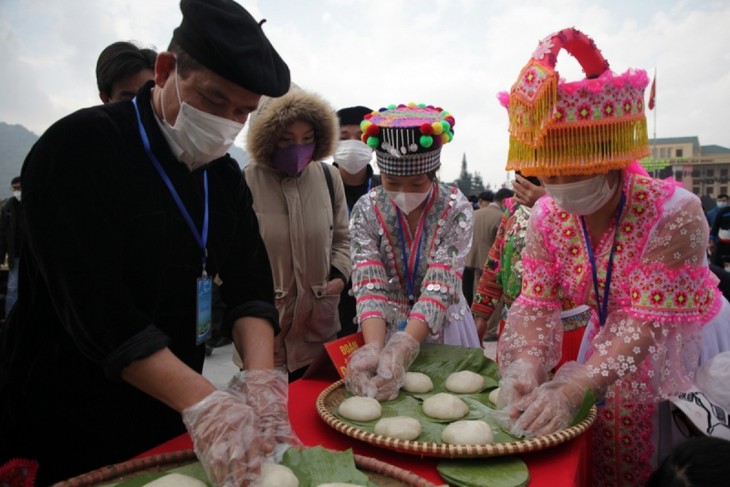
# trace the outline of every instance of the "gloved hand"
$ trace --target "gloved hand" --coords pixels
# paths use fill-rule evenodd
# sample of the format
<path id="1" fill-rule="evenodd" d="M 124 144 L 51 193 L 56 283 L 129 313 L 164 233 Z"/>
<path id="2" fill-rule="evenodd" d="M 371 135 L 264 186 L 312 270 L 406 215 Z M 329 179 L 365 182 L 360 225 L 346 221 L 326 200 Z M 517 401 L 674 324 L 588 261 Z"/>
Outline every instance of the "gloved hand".
<path id="1" fill-rule="evenodd" d="M 531 393 L 523 397 L 513 405 L 513 411 L 517 412 L 510 429 L 514 435 L 530 437 L 548 434 L 568 427 L 578 411 L 582 403 L 587 390 L 591 389 L 596 393 L 601 392 L 598 382 L 587 375 L 585 366 L 574 362 L 570 362 L 563 365 L 552 380 L 543 384 Z"/>
<path id="2" fill-rule="evenodd" d="M 544 367 L 539 362 L 525 359 L 517 359 L 501 372 L 500 390 L 496 405 L 498 409 L 512 408 L 517 401 L 534 390 L 547 379 L 547 372 Z"/>
<path id="3" fill-rule="evenodd" d="M 372 380 L 377 387 L 377 391 L 375 398 L 380 401 L 395 399 L 404 381 L 405 373 L 416 358 L 420 350 L 420 346 L 419 342 L 406 332 L 396 332 L 386 344 L 381 353 L 377 369 L 377 376 Z"/>
<path id="4" fill-rule="evenodd" d="M 360 396 L 375 397 L 377 388 L 372 379 L 375 375 L 377 370 L 380 354 L 382 347 L 379 342 L 369 342 L 356 350 L 348 357 L 345 379 L 345 384 L 348 391 L 355 395 Z"/>
<path id="5" fill-rule="evenodd" d="M 182 411 L 182 418 L 194 444 L 194 450 L 209 478 L 215 486 L 236 487 L 248 484 L 259 477 L 261 458 L 266 452 L 258 436 L 255 426 L 256 417 L 251 407 L 247 406 L 241 396 L 226 390 L 217 390 L 195 404 Z"/>
<path id="6" fill-rule="evenodd" d="M 253 369 L 240 372 L 233 377 L 228 384 L 227 389 L 240 394 L 256 415 L 255 424 L 261 438 L 267 446 L 273 448 L 281 445 L 298 446 L 303 445 L 292 429 L 288 415 L 288 376 L 286 371 L 277 369 Z"/>

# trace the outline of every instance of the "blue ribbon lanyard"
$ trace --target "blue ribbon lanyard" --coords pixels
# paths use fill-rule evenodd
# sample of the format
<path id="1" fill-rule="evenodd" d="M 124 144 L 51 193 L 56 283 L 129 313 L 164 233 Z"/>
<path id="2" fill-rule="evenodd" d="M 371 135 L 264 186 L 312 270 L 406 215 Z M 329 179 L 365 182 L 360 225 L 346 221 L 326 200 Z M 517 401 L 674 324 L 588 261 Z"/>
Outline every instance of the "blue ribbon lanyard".
<path id="1" fill-rule="evenodd" d="M 613 241 L 610 252 L 607 267 L 606 276 L 603 299 L 600 299 L 597 270 L 597 265 L 590 238 L 585 221 L 583 216 L 580 217 L 581 224 L 591 265 L 593 281 L 596 303 L 598 307 L 600 327 L 603 327 L 607 319 L 608 309 L 608 304 L 613 264 L 614 252 L 619 231 L 620 220 L 625 203 L 625 195 L 622 190 L 616 216 L 616 227 L 614 232 Z"/>
<path id="2" fill-rule="evenodd" d="M 405 274 L 408 297 L 410 308 L 415 304 L 415 287 L 416 275 L 418 271 L 421 253 L 421 244 L 423 239 L 426 210 L 422 213 L 417 230 L 418 239 L 415 243 L 416 247 L 416 252 L 415 261 L 413 267 L 410 266 L 410 258 L 413 248 L 411 244 L 411 253 L 406 247 L 406 243 L 405 232 L 403 222 L 405 218 L 400 209 L 396 205 L 397 218 L 400 235 L 402 256 L 405 267 Z M 429 197 L 429 199 L 433 197 L 433 192 Z M 428 201 L 425 206 L 428 208 Z"/>
<path id="3" fill-rule="evenodd" d="M 197 242 L 203 252 L 202 261 L 202 277 L 207 277 L 206 267 L 207 259 L 207 246 L 209 223 L 209 202 L 207 170 L 203 170 L 204 196 L 204 216 L 202 233 L 198 231 L 190 215 L 179 196 L 169 177 L 152 151 L 146 131 L 142 123 L 141 116 L 137 104 L 136 96 L 132 101 L 135 108 L 138 124 L 139 132 L 146 152 L 153 165 L 165 183 L 169 191 Z"/>

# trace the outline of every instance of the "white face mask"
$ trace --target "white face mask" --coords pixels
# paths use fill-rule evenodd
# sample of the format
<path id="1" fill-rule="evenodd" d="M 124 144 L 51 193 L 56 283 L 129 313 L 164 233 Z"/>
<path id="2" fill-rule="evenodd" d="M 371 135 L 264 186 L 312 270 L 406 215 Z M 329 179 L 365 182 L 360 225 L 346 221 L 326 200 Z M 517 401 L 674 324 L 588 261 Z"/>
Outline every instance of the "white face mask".
<path id="1" fill-rule="evenodd" d="M 21 201 L 21 191 L 19 190 L 14 190 L 16 191 L 12 191 L 12 196 L 13 196 L 19 201 Z"/>
<path id="2" fill-rule="evenodd" d="M 338 141 L 334 156 L 334 160 L 338 166 L 350 174 L 356 174 L 363 170 L 371 161 L 372 157 L 372 149 L 366 144 L 359 140 L 350 139 Z"/>
<path id="3" fill-rule="evenodd" d="M 724 202 L 720 201 L 722 202 L 717 202 L 717 205 L 715 205 L 719 208 L 723 208 L 727 206 L 727 202 Z"/>
<path id="4" fill-rule="evenodd" d="M 431 186 L 425 193 L 418 193 L 394 191 L 385 191 L 388 195 L 402 212 L 407 215 L 414 210 L 428 197 L 432 190 Z"/>
<path id="5" fill-rule="evenodd" d="M 166 136 L 173 142 L 171 148 L 177 159 L 192 167 L 198 164 L 206 164 L 226 154 L 243 127 L 243 124 L 201 111 L 182 101 L 180 97 L 177 70 L 176 71 L 175 86 L 180 107 L 175 124 L 171 126 L 167 121 L 164 112 L 164 103 L 162 103 L 163 121 L 162 127 Z"/>
<path id="6" fill-rule="evenodd" d="M 600 174 L 587 179 L 570 183 L 558 184 L 544 184 L 547 194 L 552 197 L 558 207 L 570 214 L 579 215 L 588 215 L 594 213 L 606 204 L 614 194 L 616 189 L 609 186 L 606 174 Z"/>

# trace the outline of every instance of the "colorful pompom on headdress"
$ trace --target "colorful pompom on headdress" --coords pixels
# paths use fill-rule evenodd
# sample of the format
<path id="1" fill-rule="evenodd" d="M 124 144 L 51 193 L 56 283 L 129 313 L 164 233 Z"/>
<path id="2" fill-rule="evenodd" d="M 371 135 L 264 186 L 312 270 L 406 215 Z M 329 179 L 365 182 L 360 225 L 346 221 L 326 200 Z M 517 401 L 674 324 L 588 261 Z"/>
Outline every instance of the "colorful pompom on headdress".
<path id="1" fill-rule="evenodd" d="M 441 108 L 430 105 L 410 103 L 408 104 L 392 105 L 366 115 L 361 123 L 362 140 L 375 150 L 378 167 L 382 173 L 397 176 L 407 176 L 423 174 L 436 170 L 440 167 L 440 153 L 442 145 L 451 141 L 454 135 L 453 129 L 455 121 L 453 116 Z"/>
<path id="2" fill-rule="evenodd" d="M 635 160 L 650 155 L 644 107 L 644 91 L 649 82 L 645 70 L 629 70 L 621 75 L 614 74 L 593 40 L 574 28 L 568 28 L 543 39 L 511 89 L 508 101 L 504 95 L 500 95 L 500 101 L 508 107 L 510 140 L 506 170 L 520 170 L 524 175 L 549 176 L 605 173 L 610 170 L 624 168 Z M 558 53 L 563 48 L 577 59 L 586 75 L 585 79 L 575 82 L 563 82 L 555 68 Z"/>

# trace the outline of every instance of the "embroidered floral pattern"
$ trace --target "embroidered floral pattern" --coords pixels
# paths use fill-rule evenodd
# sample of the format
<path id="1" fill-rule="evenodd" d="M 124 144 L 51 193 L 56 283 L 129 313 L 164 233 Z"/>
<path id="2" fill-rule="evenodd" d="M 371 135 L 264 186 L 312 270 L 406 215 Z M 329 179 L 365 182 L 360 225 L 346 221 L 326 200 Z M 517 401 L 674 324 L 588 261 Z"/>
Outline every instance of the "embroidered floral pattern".
<path id="1" fill-rule="evenodd" d="M 352 289 L 357 301 L 357 313 L 361 320 L 365 317 L 379 317 L 386 320 L 389 333 L 394 331 L 398 323 L 409 318 L 419 319 L 428 325 L 432 334 L 430 341 L 440 342 L 443 338 L 441 328 L 462 319 L 469 310 L 465 301 L 461 299 L 461 273 L 470 244 L 473 222 L 470 202 L 455 188 L 442 184 L 435 187 L 435 199 L 427 211 L 420 248 L 421 252 L 414 285 L 415 302 L 410 310 L 405 272 L 407 263 L 403 261 L 402 241 L 396 208 L 381 187 L 374 188 L 367 196 L 360 199 L 352 210 L 350 230 L 352 236 L 351 251 L 353 262 Z M 407 249 L 414 238 L 406 226 L 403 233 Z"/>
<path id="2" fill-rule="evenodd" d="M 680 391 L 690 384 L 700 355 L 702 326 L 717 314 L 722 301 L 713 276 L 706 265 L 705 249 L 708 233 L 701 206 L 696 197 L 667 183 L 624 171 L 622 177 L 626 204 L 619 221 L 614 223 L 599 242 L 593 244 L 601 298 L 605 285 L 607 265 L 615 231 L 618 227 L 606 323 L 588 332 L 590 345 L 583 371 L 610 403 L 620 393 L 618 408 L 611 412 L 608 405 L 602 410 L 604 427 L 595 437 L 607 454 L 602 456 L 599 468 L 601 477 L 610 480 L 599 485 L 640 484 L 644 481 L 652 443 L 647 432 L 650 424 L 643 415 L 652 413 L 655 402 Z M 534 357 L 550 369 L 558 361 L 563 329 L 560 325 L 558 293 L 574 302 L 597 309 L 590 262 L 580 220 L 559 210 L 551 198 L 542 198 L 534 207 L 526 238 L 522 292 L 510 309 L 506 328 L 497 346 L 502 368 L 521 357 Z M 631 456 L 632 462 L 622 464 L 622 459 Z"/>

